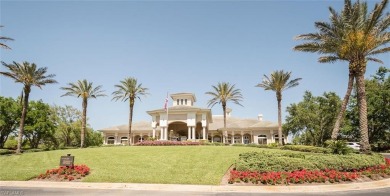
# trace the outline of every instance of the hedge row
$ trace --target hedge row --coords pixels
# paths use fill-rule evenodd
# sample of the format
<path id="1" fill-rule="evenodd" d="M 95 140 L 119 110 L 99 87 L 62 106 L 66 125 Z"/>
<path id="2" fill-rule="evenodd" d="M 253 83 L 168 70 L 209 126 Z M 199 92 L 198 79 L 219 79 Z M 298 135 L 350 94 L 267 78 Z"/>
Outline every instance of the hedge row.
<path id="1" fill-rule="evenodd" d="M 201 145 L 201 143 L 200 142 L 196 142 L 178 141 L 142 141 L 144 142 L 139 142 L 134 145 L 137 146 L 180 146 L 197 145 Z"/>
<path id="2" fill-rule="evenodd" d="M 238 160 L 235 165 L 236 170 L 241 171 L 255 171 L 259 172 L 282 171 L 311 170 L 320 170 L 331 169 L 339 171 L 349 171 L 362 169 L 377 165 L 384 164 L 384 157 L 379 154 L 368 155 L 358 154 L 341 155 L 325 154 L 315 154 L 300 152 L 269 152 L 265 151 L 263 152 L 251 152 L 240 154 Z"/>
<path id="3" fill-rule="evenodd" d="M 321 153 L 328 154 L 332 153 L 332 150 L 328 148 L 318 147 L 313 146 L 295 145 L 283 145 L 285 146 L 281 146 L 280 149 L 285 150 L 289 150 L 305 152 L 317 153 Z"/>

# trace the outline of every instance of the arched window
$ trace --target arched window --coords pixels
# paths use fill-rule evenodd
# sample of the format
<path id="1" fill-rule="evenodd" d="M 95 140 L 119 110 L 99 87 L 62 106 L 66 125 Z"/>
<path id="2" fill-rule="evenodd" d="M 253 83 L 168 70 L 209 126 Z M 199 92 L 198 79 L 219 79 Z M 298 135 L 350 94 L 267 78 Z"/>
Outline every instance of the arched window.
<path id="1" fill-rule="evenodd" d="M 128 140 L 128 138 L 126 137 L 121 137 L 121 144 L 127 144 Z"/>
<path id="2" fill-rule="evenodd" d="M 258 143 L 261 144 L 265 144 L 266 146 L 267 142 L 267 136 L 265 135 L 258 135 Z"/>
<path id="3" fill-rule="evenodd" d="M 250 142 L 250 135 L 244 135 L 244 144 L 249 144 Z"/>
<path id="4" fill-rule="evenodd" d="M 232 143 L 232 136 L 229 134 L 226 139 L 227 141 L 226 142 L 230 144 Z"/>
<path id="5" fill-rule="evenodd" d="M 115 144 L 115 137 L 111 136 L 107 138 L 107 144 Z"/>
<path id="6" fill-rule="evenodd" d="M 221 137 L 219 136 L 214 136 L 213 138 L 213 142 L 221 142 Z"/>
<path id="7" fill-rule="evenodd" d="M 234 143 L 241 143 L 241 136 L 239 135 L 235 135 L 234 138 Z"/>

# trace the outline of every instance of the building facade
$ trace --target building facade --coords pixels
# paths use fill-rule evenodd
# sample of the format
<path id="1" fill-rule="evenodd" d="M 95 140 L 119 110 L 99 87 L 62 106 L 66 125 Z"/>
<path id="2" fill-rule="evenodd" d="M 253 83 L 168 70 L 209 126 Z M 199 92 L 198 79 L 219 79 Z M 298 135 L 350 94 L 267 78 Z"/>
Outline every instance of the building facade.
<path id="1" fill-rule="evenodd" d="M 207 140 L 211 142 L 219 142 L 232 144 L 236 143 L 247 144 L 251 143 L 262 144 L 266 144 L 278 142 L 279 138 L 277 133 L 278 127 L 278 123 L 263 120 L 263 116 L 260 114 L 255 118 L 239 118 L 231 116 L 231 109 L 227 109 L 226 129 L 224 123 L 223 115 L 212 115 L 211 109 L 198 107 L 194 106 L 196 101 L 195 95 L 191 93 L 178 93 L 171 94 L 172 106 L 146 112 L 151 116 L 151 122 L 143 121 L 133 123 L 132 128 L 133 137 L 132 139 L 133 143 L 141 142 L 148 139 L 153 138 L 160 140 L 185 141 L 192 141 Z M 103 133 L 104 140 L 104 144 L 118 145 L 127 144 L 128 138 L 128 125 L 122 125 L 98 130 Z"/>

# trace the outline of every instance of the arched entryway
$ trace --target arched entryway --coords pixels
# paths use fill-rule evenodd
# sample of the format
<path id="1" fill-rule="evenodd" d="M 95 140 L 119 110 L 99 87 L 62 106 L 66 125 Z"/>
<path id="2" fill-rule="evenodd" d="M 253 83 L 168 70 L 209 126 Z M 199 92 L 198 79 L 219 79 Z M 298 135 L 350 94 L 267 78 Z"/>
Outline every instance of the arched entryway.
<path id="1" fill-rule="evenodd" d="M 173 122 L 168 125 L 168 140 L 179 141 L 186 141 L 188 137 L 188 129 L 187 124 L 183 122 L 177 121 L 178 122 Z"/>

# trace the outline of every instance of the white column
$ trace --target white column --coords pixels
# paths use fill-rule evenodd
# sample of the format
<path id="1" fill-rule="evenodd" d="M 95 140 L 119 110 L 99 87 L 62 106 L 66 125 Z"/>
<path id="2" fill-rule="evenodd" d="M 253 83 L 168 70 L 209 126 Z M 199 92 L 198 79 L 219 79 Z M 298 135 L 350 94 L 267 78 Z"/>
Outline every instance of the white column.
<path id="1" fill-rule="evenodd" d="M 214 139 L 213 138 L 214 135 L 212 133 L 211 138 L 211 142 L 212 144 Z"/>
<path id="2" fill-rule="evenodd" d="M 103 133 L 103 143 L 104 145 L 107 144 L 107 138 L 105 133 Z"/>
<path id="3" fill-rule="evenodd" d="M 234 135 L 234 131 L 232 131 L 231 141 L 233 145 L 235 142 Z"/>
<path id="4" fill-rule="evenodd" d="M 241 141 L 243 145 L 244 143 L 244 135 L 241 131 Z"/>
<path id="5" fill-rule="evenodd" d="M 115 140 L 114 145 L 118 144 L 117 143 L 118 133 L 115 133 Z"/>
<path id="6" fill-rule="evenodd" d="M 162 126 L 160 129 L 160 140 L 163 140 L 164 138 L 164 129 Z"/>
<path id="7" fill-rule="evenodd" d="M 222 138 L 222 142 L 225 143 L 226 143 L 227 137 L 227 131 L 223 131 Z"/>
<path id="8" fill-rule="evenodd" d="M 191 127 L 192 131 L 192 139 L 195 140 L 196 138 L 195 131 L 195 127 Z"/>
<path id="9" fill-rule="evenodd" d="M 165 135 L 164 133 L 165 137 L 165 140 L 168 140 L 168 127 L 165 127 L 164 129 Z"/>
<path id="10" fill-rule="evenodd" d="M 203 128 L 203 133 L 202 131 L 203 140 L 207 139 L 206 138 L 206 131 L 204 126 Z"/>
<path id="11" fill-rule="evenodd" d="M 155 138 L 156 134 L 156 128 L 154 126 L 153 129 L 152 137 Z"/>
<path id="12" fill-rule="evenodd" d="M 191 139 L 191 127 L 188 127 L 188 139 L 187 137 L 188 140 Z"/>

